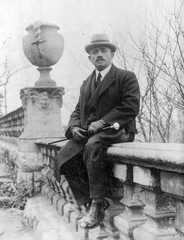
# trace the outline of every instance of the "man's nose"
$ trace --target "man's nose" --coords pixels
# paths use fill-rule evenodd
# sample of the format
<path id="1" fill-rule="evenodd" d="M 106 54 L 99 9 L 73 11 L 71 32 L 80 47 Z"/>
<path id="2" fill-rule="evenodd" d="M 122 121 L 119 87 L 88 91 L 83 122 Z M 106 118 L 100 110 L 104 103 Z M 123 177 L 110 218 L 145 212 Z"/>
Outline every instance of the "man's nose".
<path id="1" fill-rule="evenodd" d="M 101 50 L 99 50 L 97 56 L 102 56 L 103 55 Z"/>

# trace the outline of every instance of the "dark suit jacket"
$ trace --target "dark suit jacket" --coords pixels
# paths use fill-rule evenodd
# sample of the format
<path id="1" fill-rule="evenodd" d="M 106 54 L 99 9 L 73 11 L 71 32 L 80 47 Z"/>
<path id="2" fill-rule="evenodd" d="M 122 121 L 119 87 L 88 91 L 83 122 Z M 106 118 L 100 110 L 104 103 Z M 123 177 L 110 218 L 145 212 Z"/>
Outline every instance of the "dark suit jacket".
<path id="1" fill-rule="evenodd" d="M 109 125 L 113 125 L 117 121 L 120 125 L 120 130 L 113 134 L 112 138 L 114 142 L 118 142 L 120 138 L 119 137 L 122 128 L 125 128 L 127 132 L 136 132 L 136 128 L 135 119 L 139 111 L 140 99 L 140 94 L 138 82 L 136 77 L 134 73 L 129 71 L 120 69 L 113 65 L 103 80 L 98 90 L 91 95 L 91 82 L 94 77 L 95 71 L 84 81 L 81 87 L 79 100 L 77 104 L 75 109 L 70 118 L 69 124 L 65 134 L 68 139 L 71 139 L 67 143 L 61 150 L 57 158 L 56 163 L 56 172 L 55 174 L 58 180 L 59 178 L 59 170 L 61 165 L 65 162 L 70 159 L 76 154 L 83 149 L 85 143 L 78 144 L 73 141 L 72 136 L 70 131 L 70 127 L 75 125 L 87 129 L 90 123 L 89 119 L 90 111 L 95 108 L 96 110 L 96 115 L 94 120 L 104 119 Z"/>

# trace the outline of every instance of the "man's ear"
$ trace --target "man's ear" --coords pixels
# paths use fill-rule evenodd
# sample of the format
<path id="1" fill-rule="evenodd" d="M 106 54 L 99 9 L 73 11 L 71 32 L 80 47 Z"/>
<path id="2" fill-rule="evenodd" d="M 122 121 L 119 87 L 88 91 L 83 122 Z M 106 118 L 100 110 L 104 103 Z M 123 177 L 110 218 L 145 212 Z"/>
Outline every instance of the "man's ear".
<path id="1" fill-rule="evenodd" d="M 112 60 L 115 54 L 113 53 L 115 52 L 111 52 L 111 58 Z"/>
<path id="2" fill-rule="evenodd" d="M 88 57 L 89 61 L 91 61 L 90 54 Z"/>

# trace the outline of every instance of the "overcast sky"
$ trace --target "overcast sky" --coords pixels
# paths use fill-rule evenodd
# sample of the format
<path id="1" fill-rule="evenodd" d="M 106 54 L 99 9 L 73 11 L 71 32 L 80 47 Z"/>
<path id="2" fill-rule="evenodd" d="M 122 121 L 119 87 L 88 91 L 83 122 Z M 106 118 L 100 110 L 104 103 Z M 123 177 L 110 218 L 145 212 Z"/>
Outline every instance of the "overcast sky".
<path id="1" fill-rule="evenodd" d="M 163 11 L 163 5 L 168 4 L 168 0 L 90 0 L 4 0 L 0 0 L 1 5 L 0 12 L 0 21 L 1 27 L 0 31 L 1 65 L 6 57 L 8 57 L 9 65 L 15 69 L 29 65 L 29 61 L 25 57 L 22 48 L 22 37 L 28 33 L 24 30 L 29 24 L 39 20 L 50 23 L 54 23 L 60 27 L 58 33 L 62 34 L 65 40 L 65 46 L 63 55 L 60 61 L 54 66 L 50 76 L 56 81 L 58 86 L 63 86 L 66 90 L 66 94 L 64 98 L 64 105 L 63 109 L 64 115 L 68 107 L 70 112 L 76 101 L 80 86 L 82 82 L 90 73 L 93 67 L 88 60 L 87 55 L 84 49 L 85 45 L 89 43 L 91 36 L 95 33 L 105 32 L 109 35 L 112 41 L 115 40 L 115 36 L 123 35 L 124 39 L 122 43 L 126 45 L 128 39 L 127 31 L 131 31 L 136 36 L 145 23 L 145 16 L 153 16 L 156 20 L 161 11 Z M 19 96 L 20 88 L 34 86 L 34 82 L 39 78 L 39 73 L 34 66 L 12 77 L 8 86 L 8 110 L 9 112 L 21 106 L 21 102 Z M 169 0 L 171 4 L 175 0 Z M 8 37 L 8 41 L 4 44 L 4 42 Z M 0 69 L 3 70 L 2 64 Z"/>

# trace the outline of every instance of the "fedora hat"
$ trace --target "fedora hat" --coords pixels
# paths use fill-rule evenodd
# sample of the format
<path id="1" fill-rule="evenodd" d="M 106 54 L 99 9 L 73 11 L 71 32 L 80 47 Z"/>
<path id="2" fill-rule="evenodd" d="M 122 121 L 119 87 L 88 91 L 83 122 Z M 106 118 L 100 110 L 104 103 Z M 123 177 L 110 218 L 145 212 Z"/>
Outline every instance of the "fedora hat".
<path id="1" fill-rule="evenodd" d="M 113 52 L 115 52 L 117 48 L 116 47 L 113 43 L 110 42 L 109 38 L 106 34 L 102 33 L 103 34 L 96 34 L 92 36 L 90 44 L 86 45 L 85 48 L 86 51 L 89 55 L 90 53 L 90 52 L 93 48 L 100 47 L 106 47 L 110 48 Z"/>

